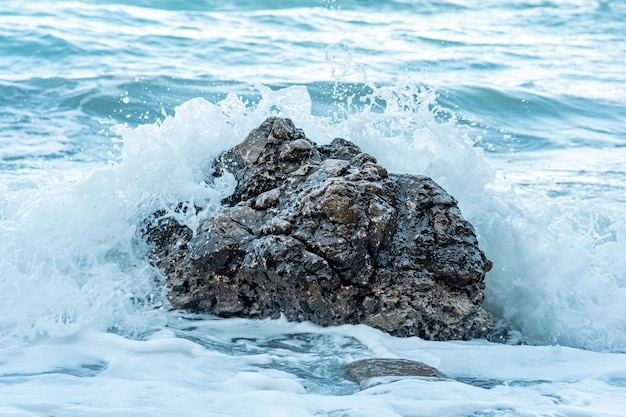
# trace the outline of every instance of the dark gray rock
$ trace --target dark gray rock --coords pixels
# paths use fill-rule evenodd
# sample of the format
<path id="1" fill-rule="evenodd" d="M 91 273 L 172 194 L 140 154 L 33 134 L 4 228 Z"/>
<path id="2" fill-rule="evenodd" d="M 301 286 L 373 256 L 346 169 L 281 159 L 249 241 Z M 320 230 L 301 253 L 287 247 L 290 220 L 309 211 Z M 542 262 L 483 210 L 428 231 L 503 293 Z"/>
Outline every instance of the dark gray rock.
<path id="1" fill-rule="evenodd" d="M 484 275 L 492 266 L 479 248 L 472 226 L 463 219 L 454 199 L 428 177 L 390 174 L 375 159 L 345 139 L 336 139 L 327 146 L 316 146 L 289 119 L 271 118 L 249 134 L 246 140 L 221 156 L 214 164 L 216 177 L 228 171 L 237 179 L 238 185 L 223 207 L 204 221 L 194 233 L 170 219 L 154 220 L 147 229 L 147 238 L 154 247 L 154 262 L 165 271 L 170 301 L 174 308 L 211 313 L 225 317 L 279 317 L 282 313 L 290 320 L 309 320 L 322 325 L 365 324 L 398 336 L 417 336 L 427 339 L 464 339 L 484 336 L 492 327 L 489 315 L 480 308 L 483 299 Z"/>

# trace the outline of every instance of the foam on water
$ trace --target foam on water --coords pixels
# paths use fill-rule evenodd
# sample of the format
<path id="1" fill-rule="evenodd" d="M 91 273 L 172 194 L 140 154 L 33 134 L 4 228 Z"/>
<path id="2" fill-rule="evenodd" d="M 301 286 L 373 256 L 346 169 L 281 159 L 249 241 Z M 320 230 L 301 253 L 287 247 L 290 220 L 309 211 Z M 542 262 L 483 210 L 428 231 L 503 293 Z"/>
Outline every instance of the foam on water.
<path id="1" fill-rule="evenodd" d="M 127 339 L 115 334 L 85 331 L 64 338 L 44 340 L 3 356 L 0 366 L 0 383 L 4 394 L 0 400 L 0 411 L 7 416 L 103 416 L 182 415 L 225 416 L 404 416 L 620 416 L 622 412 L 626 363 L 625 355 L 596 353 L 560 347 L 507 346 L 485 342 L 426 342 L 416 338 L 398 339 L 364 326 L 319 327 L 306 323 L 288 323 L 282 320 L 217 319 L 169 315 L 168 328 L 155 331 L 141 341 Z M 437 367 L 451 378 L 435 381 L 419 378 L 402 379 L 362 388 L 346 379 L 341 370 L 342 365 L 365 357 L 385 357 L 418 360 Z"/>

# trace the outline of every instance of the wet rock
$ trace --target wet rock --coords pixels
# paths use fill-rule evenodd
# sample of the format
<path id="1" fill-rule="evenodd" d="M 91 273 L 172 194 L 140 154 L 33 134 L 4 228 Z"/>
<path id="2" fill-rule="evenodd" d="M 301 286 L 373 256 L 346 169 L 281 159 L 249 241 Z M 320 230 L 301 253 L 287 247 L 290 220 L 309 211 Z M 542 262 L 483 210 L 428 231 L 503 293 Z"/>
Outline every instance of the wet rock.
<path id="1" fill-rule="evenodd" d="M 373 385 L 372 380 L 376 378 L 403 377 L 420 377 L 425 378 L 448 379 L 447 376 L 435 368 L 421 362 L 402 359 L 364 359 L 350 363 L 344 367 L 344 373 L 347 378 L 359 384 L 363 387 L 368 387 Z"/>
<path id="2" fill-rule="evenodd" d="M 483 301 L 484 275 L 492 266 L 479 248 L 472 226 L 463 219 L 454 199 L 428 177 L 391 174 L 372 157 L 347 140 L 335 139 L 330 145 L 316 146 L 289 119 L 271 118 L 250 133 L 246 140 L 221 156 L 214 164 L 216 177 L 230 171 L 239 182 L 234 192 L 214 215 L 204 220 L 194 233 L 170 219 L 152 222 L 146 236 L 153 245 L 155 263 L 165 271 L 170 301 L 174 308 L 210 313 L 225 317 L 278 317 L 282 314 L 290 320 L 309 320 L 322 325 L 366 324 L 397 336 L 417 336 L 427 339 L 464 339 L 483 336 L 492 328 L 490 316 L 479 307 Z"/>

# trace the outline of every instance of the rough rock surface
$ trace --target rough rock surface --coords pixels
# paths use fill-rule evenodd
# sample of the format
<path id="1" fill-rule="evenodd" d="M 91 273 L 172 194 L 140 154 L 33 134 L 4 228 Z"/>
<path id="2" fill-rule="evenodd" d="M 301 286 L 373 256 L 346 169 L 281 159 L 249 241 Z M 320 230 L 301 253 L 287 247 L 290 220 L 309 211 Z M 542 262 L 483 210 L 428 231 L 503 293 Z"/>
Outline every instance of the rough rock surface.
<path id="1" fill-rule="evenodd" d="M 484 336 L 491 328 L 490 316 L 479 307 L 483 301 L 484 275 L 492 266 L 479 248 L 472 226 L 463 219 L 454 199 L 428 177 L 390 174 L 369 155 L 347 140 L 335 139 L 330 145 L 316 146 L 289 119 L 271 118 L 250 133 L 246 140 L 221 156 L 215 163 L 215 176 L 221 176 L 226 170 L 234 175 L 238 183 L 233 195 L 224 201 L 224 206 L 193 231 L 169 219 L 152 222 L 147 231 L 147 240 L 154 245 L 155 263 L 165 271 L 170 301 L 174 308 L 211 313 L 225 317 L 278 317 L 282 314 L 294 321 L 308 320 L 322 325 L 365 324 L 398 336 L 417 336 L 427 339 L 464 339 Z"/>

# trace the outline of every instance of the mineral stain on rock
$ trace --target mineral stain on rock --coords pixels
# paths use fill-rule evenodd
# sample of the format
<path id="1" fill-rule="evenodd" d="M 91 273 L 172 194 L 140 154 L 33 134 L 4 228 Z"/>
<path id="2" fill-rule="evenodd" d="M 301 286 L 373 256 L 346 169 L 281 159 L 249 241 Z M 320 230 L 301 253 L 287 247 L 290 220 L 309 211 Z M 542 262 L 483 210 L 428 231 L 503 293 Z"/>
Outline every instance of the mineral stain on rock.
<path id="1" fill-rule="evenodd" d="M 171 219 L 151 220 L 146 229 L 146 238 L 153 247 L 153 262 L 165 271 L 170 303 L 174 308 L 209 313 L 224 317 L 278 317 L 282 314 L 294 321 L 308 320 L 321 325 L 365 324 L 397 336 L 418 336 L 425 339 L 465 339 L 485 336 L 492 328 L 490 315 L 480 308 L 484 297 L 484 277 L 491 264 L 480 249 L 472 226 L 463 219 L 455 200 L 431 179 L 423 176 L 390 174 L 375 159 L 345 139 L 336 139 L 328 145 L 317 146 L 287 118 L 269 118 L 238 145 L 223 154 L 214 163 L 215 177 L 229 171 L 237 180 L 236 189 L 219 210 L 204 220 L 195 232 Z"/>

